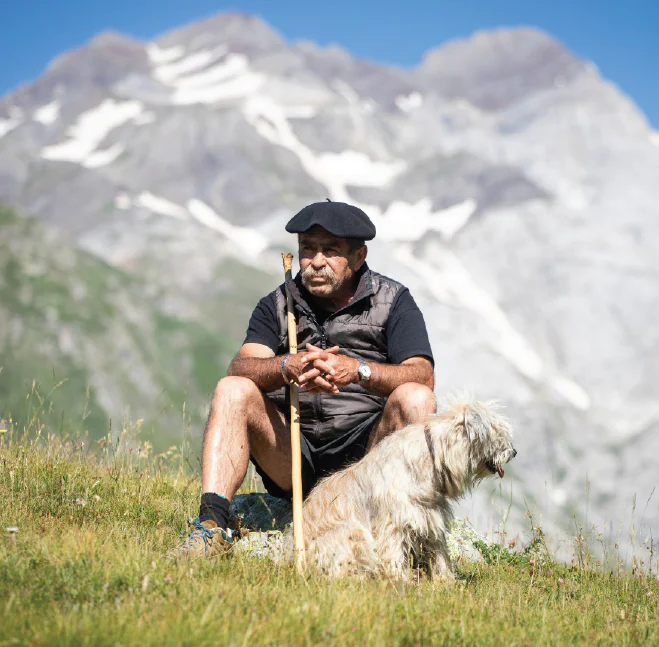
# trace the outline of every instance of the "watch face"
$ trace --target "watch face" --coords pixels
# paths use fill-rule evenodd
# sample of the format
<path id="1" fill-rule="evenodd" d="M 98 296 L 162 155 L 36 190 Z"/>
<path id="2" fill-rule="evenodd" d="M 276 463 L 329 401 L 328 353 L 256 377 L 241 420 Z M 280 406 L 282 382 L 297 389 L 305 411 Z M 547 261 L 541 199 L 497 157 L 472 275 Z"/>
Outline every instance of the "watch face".
<path id="1" fill-rule="evenodd" d="M 371 370 L 370 368 L 366 363 L 359 365 L 358 372 L 362 379 L 368 379 L 371 375 Z"/>

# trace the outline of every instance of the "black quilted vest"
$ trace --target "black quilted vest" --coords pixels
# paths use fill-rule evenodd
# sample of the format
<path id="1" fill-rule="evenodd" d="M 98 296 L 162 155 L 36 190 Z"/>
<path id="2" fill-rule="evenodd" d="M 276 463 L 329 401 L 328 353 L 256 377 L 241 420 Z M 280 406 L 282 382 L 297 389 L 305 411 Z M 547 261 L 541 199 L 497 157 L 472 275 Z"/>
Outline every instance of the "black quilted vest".
<path id="1" fill-rule="evenodd" d="M 370 270 L 364 266 L 355 295 L 351 302 L 339 310 L 329 315 L 321 326 L 301 294 L 301 282 L 299 274 L 289 284 L 294 299 L 299 351 L 304 351 L 306 342 L 324 348 L 340 346 L 342 353 L 357 358 L 380 363 L 388 363 L 386 326 L 395 296 L 403 286 L 399 283 Z M 340 387 L 341 393 L 337 395 L 324 393 L 314 394 L 300 392 L 300 418 L 301 432 L 318 449 L 336 444 L 358 426 L 376 420 L 383 408 L 386 398 L 369 393 L 358 384 L 351 384 L 345 387 Z M 285 354 L 289 350 L 287 327 L 285 287 L 283 283 L 274 292 L 279 322 L 280 340 L 277 355 Z M 282 387 L 268 394 L 281 411 L 289 414 L 288 387 Z"/>

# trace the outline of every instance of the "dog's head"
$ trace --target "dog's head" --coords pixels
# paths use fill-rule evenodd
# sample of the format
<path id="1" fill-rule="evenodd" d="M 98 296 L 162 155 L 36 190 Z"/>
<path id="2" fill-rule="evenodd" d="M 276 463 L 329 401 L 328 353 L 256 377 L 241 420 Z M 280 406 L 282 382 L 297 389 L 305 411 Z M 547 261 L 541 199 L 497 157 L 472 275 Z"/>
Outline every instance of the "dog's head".
<path id="1" fill-rule="evenodd" d="M 456 444 L 466 450 L 467 472 L 473 481 L 497 474 L 503 479 L 505 465 L 515 457 L 517 453 L 512 443 L 512 432 L 510 422 L 497 411 L 496 403 L 490 402 L 485 403 L 471 399 L 454 399 L 447 402 L 440 413 L 442 417 L 451 419 L 451 433 Z"/>

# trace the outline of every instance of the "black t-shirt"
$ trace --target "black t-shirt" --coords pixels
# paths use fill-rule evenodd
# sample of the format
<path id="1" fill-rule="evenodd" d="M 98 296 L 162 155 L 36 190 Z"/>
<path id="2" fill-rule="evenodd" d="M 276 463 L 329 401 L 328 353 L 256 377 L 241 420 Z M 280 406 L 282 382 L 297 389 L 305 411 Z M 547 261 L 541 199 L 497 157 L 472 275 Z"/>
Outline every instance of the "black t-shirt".
<path id="1" fill-rule="evenodd" d="M 386 330 L 388 363 L 397 364 L 413 356 L 424 356 L 434 363 L 433 357 L 423 316 L 408 289 L 403 286 L 395 296 L 387 323 Z M 276 354 L 279 346 L 279 329 L 274 292 L 259 301 L 251 316 L 244 343 L 258 343 L 267 346 Z M 307 302 L 313 311 L 318 322 L 322 324 L 332 312 L 319 308 L 310 298 Z"/>

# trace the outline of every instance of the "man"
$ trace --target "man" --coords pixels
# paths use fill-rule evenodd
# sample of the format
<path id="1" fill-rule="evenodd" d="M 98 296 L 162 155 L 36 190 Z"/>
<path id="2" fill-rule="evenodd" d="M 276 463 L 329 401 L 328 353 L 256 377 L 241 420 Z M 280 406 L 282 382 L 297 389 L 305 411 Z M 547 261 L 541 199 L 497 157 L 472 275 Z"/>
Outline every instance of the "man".
<path id="1" fill-rule="evenodd" d="M 274 496 L 290 498 L 292 488 L 288 385 L 294 379 L 300 386 L 300 405 L 303 489 L 305 496 L 320 478 L 360 458 L 383 437 L 436 411 L 432 354 L 423 317 L 408 290 L 401 284 L 370 270 L 365 263 L 367 252 L 365 241 L 375 238 L 375 227 L 363 211 L 348 204 L 328 201 L 308 205 L 286 224 L 286 231 L 298 234 L 300 272 L 288 286 L 294 298 L 300 353 L 289 355 L 284 284 L 262 299 L 253 312 L 244 343 L 229 368 L 228 376 L 220 380 L 215 390 L 204 435 L 202 455 L 202 493 L 200 509 L 189 537 L 172 552 L 176 555 L 201 556 L 230 549 L 232 536 L 227 527 L 231 499 L 244 479 L 250 458 L 263 479 L 264 487 Z"/>

